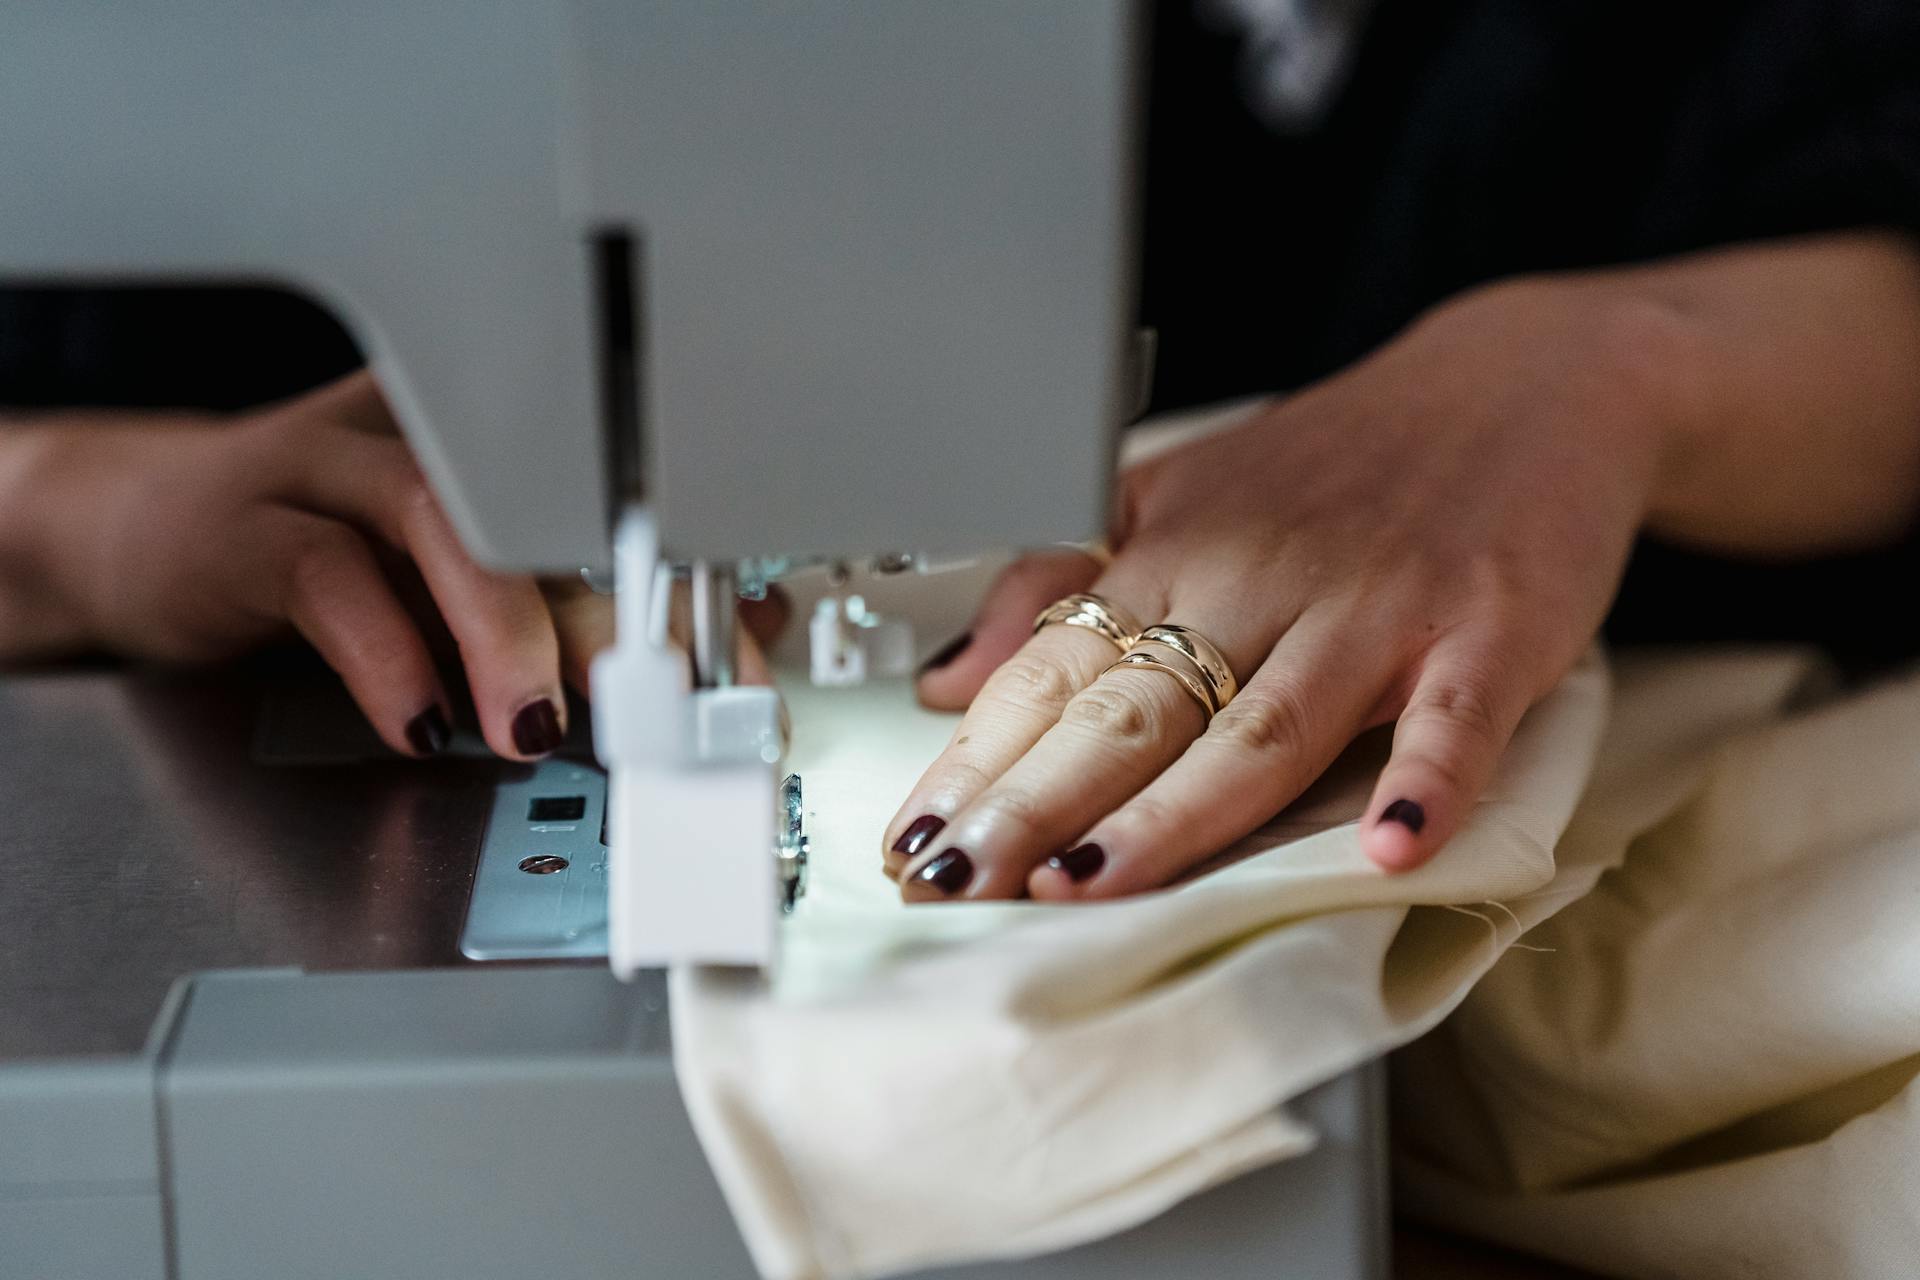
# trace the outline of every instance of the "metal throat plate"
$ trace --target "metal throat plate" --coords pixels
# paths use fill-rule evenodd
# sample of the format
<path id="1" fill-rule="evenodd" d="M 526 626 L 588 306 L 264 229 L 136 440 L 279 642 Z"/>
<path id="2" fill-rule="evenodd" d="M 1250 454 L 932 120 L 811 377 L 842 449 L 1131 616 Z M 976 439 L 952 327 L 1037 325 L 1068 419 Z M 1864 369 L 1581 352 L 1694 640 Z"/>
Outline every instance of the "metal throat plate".
<path id="1" fill-rule="evenodd" d="M 604 958 L 608 948 L 606 778 L 601 768 L 573 761 L 549 760 L 534 766 L 525 777 L 503 779 L 498 785 L 478 860 L 459 950 L 468 958 L 478 961 Z M 789 912 L 805 889 L 808 849 L 799 775 L 788 775 L 779 789 L 778 845 L 773 852 L 783 908 Z"/>
<path id="2" fill-rule="evenodd" d="M 575 761 L 551 760 L 538 764 L 524 777 L 499 782 L 477 864 L 460 950 L 472 960 L 518 960 L 604 957 L 607 953 L 606 776 L 599 768 Z"/>

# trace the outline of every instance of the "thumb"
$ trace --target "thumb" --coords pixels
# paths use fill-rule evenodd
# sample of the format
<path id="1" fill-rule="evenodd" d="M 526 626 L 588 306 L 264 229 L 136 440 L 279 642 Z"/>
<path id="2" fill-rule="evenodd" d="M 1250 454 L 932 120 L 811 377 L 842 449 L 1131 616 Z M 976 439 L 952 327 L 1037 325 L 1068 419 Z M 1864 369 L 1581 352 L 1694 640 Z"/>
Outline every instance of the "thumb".
<path id="1" fill-rule="evenodd" d="M 989 589 L 969 630 L 943 647 L 922 667 L 916 688 L 921 703 L 933 709 L 952 710 L 965 708 L 995 669 L 1027 641 L 1039 612 L 1063 596 L 1085 590 L 1097 578 L 1101 567 L 1093 557 L 1076 549 L 1032 553 L 1003 568 Z"/>

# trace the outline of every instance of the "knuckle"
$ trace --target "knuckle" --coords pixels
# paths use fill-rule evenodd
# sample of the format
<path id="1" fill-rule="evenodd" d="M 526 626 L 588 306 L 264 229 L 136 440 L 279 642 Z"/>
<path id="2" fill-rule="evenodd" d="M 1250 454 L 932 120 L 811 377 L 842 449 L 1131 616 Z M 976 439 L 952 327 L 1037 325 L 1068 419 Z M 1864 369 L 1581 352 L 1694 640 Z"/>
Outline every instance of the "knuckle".
<path id="1" fill-rule="evenodd" d="M 1504 720 L 1491 678 L 1478 674 L 1452 676 L 1420 694 L 1416 708 L 1420 717 L 1440 722 L 1455 733 L 1486 742 L 1497 741 L 1504 732 Z"/>
<path id="2" fill-rule="evenodd" d="M 315 529 L 303 535 L 293 547 L 286 561 L 286 588 L 289 601 L 297 606 L 310 607 L 323 601 L 341 588 L 343 572 L 351 568 L 359 552 L 358 538 L 349 530 L 339 525 Z"/>
<path id="3" fill-rule="evenodd" d="M 1223 745 L 1244 752 L 1263 755 L 1298 756 L 1306 745 L 1308 716 L 1304 702 L 1296 690 L 1280 683 L 1247 688 L 1216 715 L 1207 732 Z"/>
<path id="4" fill-rule="evenodd" d="M 1069 705 L 1080 689 L 1074 673 L 1061 663 L 1040 653 L 1025 651 L 1017 654 L 1002 665 L 992 678 L 990 685 L 993 696 L 1023 709 L 1052 715 Z"/>
<path id="5" fill-rule="evenodd" d="M 1427 750 L 1411 762 L 1419 773 L 1426 775 L 1428 783 L 1441 794 L 1453 796 L 1466 796 L 1478 788 L 1472 777 L 1474 772 L 1469 763 L 1458 750 Z"/>
<path id="6" fill-rule="evenodd" d="M 935 765 L 942 786 L 949 791 L 970 796 L 981 792 L 995 781 L 998 775 L 965 753 L 966 748 L 950 749 L 950 755 Z"/>
<path id="7" fill-rule="evenodd" d="M 396 482 L 394 502 L 397 512 L 409 522 L 422 519 L 435 520 L 440 519 L 440 509 L 437 498 L 427 480 L 409 460 L 400 479 Z"/>
<path id="8" fill-rule="evenodd" d="M 1166 800 L 1143 791 L 1130 799 L 1110 820 L 1111 824 L 1125 830 L 1134 840 L 1144 842 L 1158 842 L 1179 831 L 1190 822 L 1191 816 L 1168 804 Z"/>
<path id="9" fill-rule="evenodd" d="M 997 833 L 1010 833 L 1014 842 L 1033 837 L 1047 829 L 1047 816 L 1050 808 L 1043 796 L 1025 788 L 1002 785 L 983 795 L 978 809 Z"/>
<path id="10" fill-rule="evenodd" d="M 1155 739 L 1159 736 L 1160 718 L 1151 706 L 1132 694 L 1115 688 L 1096 685 L 1082 691 L 1067 703 L 1061 714 L 1061 725 L 1122 745 Z"/>

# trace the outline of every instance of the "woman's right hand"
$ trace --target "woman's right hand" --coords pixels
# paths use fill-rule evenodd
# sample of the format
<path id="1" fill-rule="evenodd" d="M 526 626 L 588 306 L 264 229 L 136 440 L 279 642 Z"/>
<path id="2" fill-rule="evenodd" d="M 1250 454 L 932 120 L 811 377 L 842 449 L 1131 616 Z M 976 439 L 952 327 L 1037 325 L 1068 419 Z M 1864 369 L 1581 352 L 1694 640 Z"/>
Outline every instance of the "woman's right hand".
<path id="1" fill-rule="evenodd" d="M 585 691 L 590 658 L 612 640 L 612 604 L 572 578 L 547 581 L 489 570 L 470 558 L 415 462 L 370 374 L 359 373 L 289 401 L 241 416 L 71 414 L 7 428 L 0 442 L 0 658 L 92 649 L 163 661 L 211 662 L 296 630 L 336 670 L 383 740 L 396 751 L 424 757 L 445 747 L 452 710 L 427 636 L 442 629 L 452 635 L 486 742 L 503 757 L 528 761 L 555 750 L 567 731 L 563 682 Z M 742 670 L 763 669 L 744 627 Z"/>

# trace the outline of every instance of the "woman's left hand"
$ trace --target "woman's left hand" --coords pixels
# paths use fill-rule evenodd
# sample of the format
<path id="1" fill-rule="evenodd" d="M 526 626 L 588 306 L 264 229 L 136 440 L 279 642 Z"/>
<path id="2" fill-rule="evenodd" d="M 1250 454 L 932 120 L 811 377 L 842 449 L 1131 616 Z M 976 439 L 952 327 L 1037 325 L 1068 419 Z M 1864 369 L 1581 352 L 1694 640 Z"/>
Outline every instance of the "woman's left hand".
<path id="1" fill-rule="evenodd" d="M 1123 476 L 1111 565 L 1060 552 L 1016 562 L 995 585 L 966 643 L 921 680 L 921 698 L 934 706 L 971 706 L 948 747 L 919 782 L 885 833 L 886 857 L 907 898 L 1103 898 L 1163 886 L 1266 821 L 1303 791 L 1363 729 L 1397 721 L 1392 754 L 1360 824 L 1363 849 L 1383 869 L 1406 870 L 1426 862 L 1466 820 L 1522 715 L 1576 663 L 1607 611 L 1660 470 L 1658 314 L 1552 284 L 1516 281 L 1444 305 L 1379 352 L 1325 383 L 1264 408 L 1237 427 L 1167 452 Z M 1209 722 L 1196 697 L 1161 671 L 1109 668 L 1121 650 L 1085 627 L 1054 624 L 1029 635 L 1034 614 L 1061 595 L 1090 590 L 1147 623 L 1188 626 L 1218 646 L 1242 688 Z"/>

